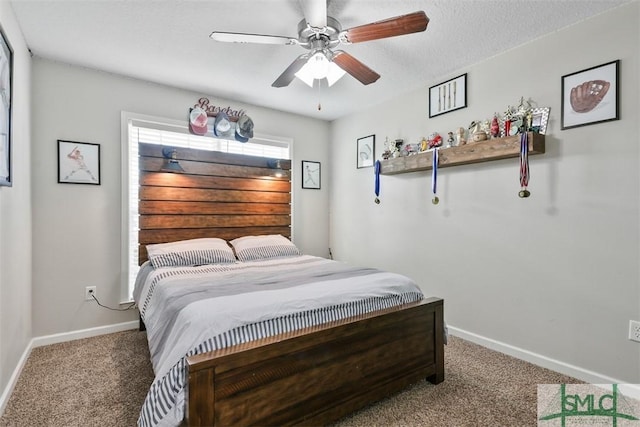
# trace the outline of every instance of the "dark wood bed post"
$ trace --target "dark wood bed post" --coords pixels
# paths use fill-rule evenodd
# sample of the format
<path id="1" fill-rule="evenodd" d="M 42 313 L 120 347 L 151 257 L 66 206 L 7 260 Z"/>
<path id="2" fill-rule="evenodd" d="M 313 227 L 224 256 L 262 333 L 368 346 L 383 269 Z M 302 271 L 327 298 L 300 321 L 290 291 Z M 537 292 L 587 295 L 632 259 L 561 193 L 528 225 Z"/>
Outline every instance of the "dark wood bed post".
<path id="1" fill-rule="evenodd" d="M 435 341 L 435 350 L 434 354 L 435 358 L 435 373 L 426 378 L 431 384 L 438 384 L 444 381 L 444 340 L 445 328 L 443 312 L 443 303 L 435 307 L 434 317 L 435 327 L 434 341 Z"/>

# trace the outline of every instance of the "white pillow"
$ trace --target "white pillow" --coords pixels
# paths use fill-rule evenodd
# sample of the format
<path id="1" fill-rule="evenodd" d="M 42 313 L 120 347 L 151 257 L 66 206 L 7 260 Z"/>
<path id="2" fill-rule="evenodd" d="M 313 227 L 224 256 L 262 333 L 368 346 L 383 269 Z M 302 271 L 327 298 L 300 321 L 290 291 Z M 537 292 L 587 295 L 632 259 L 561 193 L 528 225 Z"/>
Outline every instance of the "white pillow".
<path id="1" fill-rule="evenodd" d="M 230 242 L 234 249 L 238 260 L 243 261 L 248 261 L 269 259 L 283 257 L 300 256 L 302 252 L 288 239 L 281 235 L 267 235 L 263 236 L 247 236 L 235 239 Z"/>
<path id="2" fill-rule="evenodd" d="M 154 268 L 173 266 L 191 266 L 209 264 L 234 263 L 236 259 L 232 249 L 225 240 L 218 238 L 201 238 L 158 244 L 154 244 L 146 246 L 150 262 Z"/>

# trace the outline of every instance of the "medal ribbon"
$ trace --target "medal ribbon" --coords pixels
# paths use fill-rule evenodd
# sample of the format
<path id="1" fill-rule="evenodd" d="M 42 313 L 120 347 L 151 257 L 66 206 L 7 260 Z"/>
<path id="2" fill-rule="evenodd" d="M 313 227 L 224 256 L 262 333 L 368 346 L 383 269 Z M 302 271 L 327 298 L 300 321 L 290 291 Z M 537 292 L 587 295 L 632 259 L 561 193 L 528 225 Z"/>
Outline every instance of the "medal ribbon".
<path id="1" fill-rule="evenodd" d="M 522 132 L 520 140 L 521 144 L 520 145 L 520 184 L 523 189 L 528 186 L 529 178 L 529 172 L 528 149 L 528 136 L 527 132 Z"/>
<path id="2" fill-rule="evenodd" d="M 374 192 L 375 190 L 376 200 L 375 198 L 376 203 L 380 203 L 378 198 L 380 191 L 380 178 L 381 164 L 380 160 L 376 160 L 374 167 L 375 181 L 375 187 Z"/>
<path id="3" fill-rule="evenodd" d="M 438 149 L 434 147 L 432 158 L 432 192 L 435 197 L 437 190 L 437 179 L 438 157 Z"/>

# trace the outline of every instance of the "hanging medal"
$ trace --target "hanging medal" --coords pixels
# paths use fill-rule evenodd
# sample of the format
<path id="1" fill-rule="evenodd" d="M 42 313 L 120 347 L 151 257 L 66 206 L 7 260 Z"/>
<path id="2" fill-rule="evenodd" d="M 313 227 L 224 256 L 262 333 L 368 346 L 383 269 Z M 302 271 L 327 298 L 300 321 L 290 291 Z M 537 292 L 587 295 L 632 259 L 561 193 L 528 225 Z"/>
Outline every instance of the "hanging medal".
<path id="1" fill-rule="evenodd" d="M 526 198 L 530 196 L 530 193 L 527 189 L 528 184 L 529 180 L 529 172 L 528 149 L 528 132 L 522 132 L 520 140 L 520 183 L 521 189 L 518 194 L 520 198 Z"/>
<path id="2" fill-rule="evenodd" d="M 435 206 L 439 203 L 439 199 L 437 195 L 437 180 L 438 158 L 438 149 L 434 148 L 432 156 L 432 192 L 434 197 L 432 198 L 432 202 Z"/>
<path id="3" fill-rule="evenodd" d="M 380 204 L 379 194 L 380 192 L 380 176 L 381 164 L 380 160 L 376 160 L 374 168 L 375 180 L 375 189 L 374 189 L 376 197 L 375 197 L 374 201 L 376 204 Z"/>

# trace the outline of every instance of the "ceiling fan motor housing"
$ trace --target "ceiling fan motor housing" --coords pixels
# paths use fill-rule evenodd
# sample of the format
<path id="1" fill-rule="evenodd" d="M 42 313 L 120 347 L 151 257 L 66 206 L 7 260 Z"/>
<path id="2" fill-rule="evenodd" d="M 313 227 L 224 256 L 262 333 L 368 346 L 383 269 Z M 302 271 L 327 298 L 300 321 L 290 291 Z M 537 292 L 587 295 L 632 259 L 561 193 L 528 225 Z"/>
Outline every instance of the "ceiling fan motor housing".
<path id="1" fill-rule="evenodd" d="M 304 18 L 298 25 L 298 40 L 300 45 L 307 49 L 314 50 L 320 50 L 329 48 L 333 48 L 340 43 L 339 34 L 342 30 L 340 23 L 334 18 L 327 16 L 327 26 L 320 28 L 310 27 Z"/>

